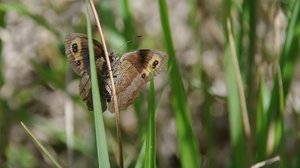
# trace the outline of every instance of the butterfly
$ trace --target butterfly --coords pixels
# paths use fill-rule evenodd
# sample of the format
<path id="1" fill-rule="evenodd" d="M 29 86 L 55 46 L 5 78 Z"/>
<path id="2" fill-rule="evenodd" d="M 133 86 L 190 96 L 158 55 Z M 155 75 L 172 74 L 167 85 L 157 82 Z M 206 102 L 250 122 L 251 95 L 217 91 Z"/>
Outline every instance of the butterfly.
<path id="1" fill-rule="evenodd" d="M 126 53 L 120 58 L 115 54 L 113 53 L 109 55 L 109 60 L 112 66 L 112 71 L 116 90 L 116 94 L 118 101 L 118 106 L 120 110 L 125 110 L 130 105 L 131 105 L 138 96 L 142 88 L 150 79 L 151 70 L 156 75 L 166 68 L 168 57 L 166 53 L 160 51 L 149 49 L 140 49 L 138 50 Z M 81 77 L 79 85 L 79 92 L 80 96 L 91 112 L 93 109 L 92 96 L 90 72 L 90 66 L 88 46 L 88 39 L 86 35 L 77 33 L 68 33 L 65 38 L 65 48 L 67 57 L 72 68 L 75 74 L 79 75 Z M 102 107 L 113 113 L 115 112 L 114 107 L 114 103 L 112 100 L 111 82 L 109 78 L 109 73 L 104 53 L 103 45 L 96 40 L 93 40 L 93 46 L 95 54 L 96 66 L 100 92 Z"/>

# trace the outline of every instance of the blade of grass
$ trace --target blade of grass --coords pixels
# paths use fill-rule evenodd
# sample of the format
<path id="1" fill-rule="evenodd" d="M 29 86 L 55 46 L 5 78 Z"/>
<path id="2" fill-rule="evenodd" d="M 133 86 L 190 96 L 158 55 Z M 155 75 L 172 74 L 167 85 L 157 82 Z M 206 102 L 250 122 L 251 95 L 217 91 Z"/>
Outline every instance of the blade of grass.
<path id="1" fill-rule="evenodd" d="M 102 167 L 109 168 L 110 166 L 108 154 L 104 124 L 101 104 L 98 81 L 96 70 L 95 58 L 94 54 L 92 37 L 91 20 L 88 0 L 86 0 L 86 8 L 87 26 L 88 44 L 90 60 L 91 79 L 92 85 L 92 95 L 93 99 L 94 115 L 95 124 L 96 136 L 97 151 L 98 161 L 99 167 Z"/>
<path id="2" fill-rule="evenodd" d="M 5 109 L 5 101 L 0 98 L 0 130 L 1 134 L 0 145 L 0 165 L 4 165 L 7 159 L 5 152 L 9 142 L 10 123 L 10 119 L 9 114 L 7 109 Z M 0 11 L 0 28 L 4 28 L 5 26 L 4 17 L 5 19 L 6 12 L 2 11 Z M 0 39 L 0 67 L 3 67 L 3 63 L 2 48 L 3 44 L 1 38 Z M 1 89 L 3 85 L 5 81 L 4 82 L 3 68 L 0 68 L 0 87 Z"/>
<path id="3" fill-rule="evenodd" d="M 155 106 L 155 102 L 154 83 L 154 77 L 153 72 L 151 72 L 150 83 L 149 93 L 148 100 L 148 123 L 146 139 L 146 148 L 144 168 L 155 168 L 156 166 L 156 123 Z"/>
<path id="4" fill-rule="evenodd" d="M 201 120 L 203 124 L 203 127 L 204 131 L 203 136 L 206 137 L 207 141 L 207 146 L 206 144 L 207 150 L 207 162 L 210 168 L 211 167 L 216 167 L 216 158 L 213 150 L 215 145 L 217 145 L 215 141 L 214 142 L 215 136 L 215 131 L 213 123 L 214 123 L 213 116 L 213 102 L 214 104 L 213 96 L 210 92 L 209 89 L 212 84 L 211 83 L 207 74 L 205 74 L 204 70 L 201 70 L 201 74 L 202 86 L 204 93 L 204 98 L 202 110 Z"/>
<path id="5" fill-rule="evenodd" d="M 159 4 L 161 24 L 162 26 L 165 45 L 169 58 L 168 68 L 170 80 L 171 80 L 172 95 L 171 99 L 173 108 L 175 112 L 175 116 L 176 122 L 179 151 L 182 167 L 196 168 L 200 168 L 200 157 L 198 145 L 196 141 L 195 135 L 193 133 L 190 112 L 188 108 L 187 100 L 183 84 L 175 57 L 175 53 L 173 44 L 169 22 L 168 9 L 167 4 L 165 0 L 158 0 Z"/>
<path id="6" fill-rule="evenodd" d="M 74 105 L 70 95 L 70 93 L 67 89 L 65 97 L 66 96 L 64 105 L 65 123 L 66 140 L 67 150 L 67 154 L 68 166 L 71 167 L 73 166 L 74 160 L 73 162 L 74 156 L 74 150 L 73 152 L 74 146 Z M 65 81 L 65 88 L 67 88 L 67 85 L 72 78 L 72 74 L 71 69 L 68 65 L 67 67 Z"/>
<path id="7" fill-rule="evenodd" d="M 246 164 L 246 148 L 245 139 L 243 131 L 243 126 L 241 109 L 240 100 L 238 92 L 239 92 L 237 88 L 238 88 L 236 81 L 236 76 L 234 70 L 232 58 L 229 51 L 229 46 L 227 46 L 225 56 L 225 62 L 224 62 L 226 73 L 226 77 L 228 93 L 228 106 L 229 118 L 230 132 L 231 154 L 231 167 L 247 167 Z"/>
<path id="8" fill-rule="evenodd" d="M 129 50 L 133 50 L 137 48 L 139 46 L 135 37 L 136 33 L 134 26 L 134 22 L 130 5 L 130 0 L 120 0 L 120 4 L 122 12 L 121 13 L 123 20 L 124 26 L 123 35 L 127 43 L 127 49 Z M 141 138 L 143 136 L 144 126 L 143 109 L 142 111 L 143 103 L 143 96 L 142 94 L 135 100 L 134 104 L 135 112 L 139 125 L 139 134 Z"/>
<path id="9" fill-rule="evenodd" d="M 271 95 L 271 98 L 267 114 L 266 121 L 263 126 L 261 131 L 258 135 L 261 143 L 257 144 L 260 149 L 257 154 L 257 161 L 264 160 L 267 156 L 266 152 L 266 148 L 268 140 L 267 135 L 270 125 L 272 121 L 276 121 L 275 128 L 280 128 L 281 132 L 276 131 L 276 137 L 281 135 L 280 139 L 280 143 L 271 150 L 276 153 L 279 152 L 281 153 L 281 167 L 287 167 L 286 163 L 285 141 L 284 124 L 283 120 L 284 106 L 284 102 L 288 93 L 293 76 L 294 71 L 297 61 L 299 57 L 300 35 L 300 1 L 295 1 L 293 6 L 294 6 L 288 27 L 286 33 L 286 37 L 281 54 L 280 59 L 280 66 L 274 79 L 274 84 Z M 282 71 L 282 81 L 281 79 L 280 68 Z"/>
<path id="10" fill-rule="evenodd" d="M 196 0 L 190 0 L 188 1 L 190 10 L 189 13 L 189 23 L 191 27 L 195 30 L 196 30 L 197 26 L 197 2 Z"/>
<path id="11" fill-rule="evenodd" d="M 136 168 L 143 168 L 144 163 L 145 159 L 146 144 L 146 139 L 143 143 L 143 144 L 138 157 L 137 160 L 135 167 Z"/>
<path id="12" fill-rule="evenodd" d="M 250 127 L 245 99 L 241 74 L 238 63 L 237 58 L 236 52 L 240 50 L 235 48 L 235 45 L 233 31 L 233 27 L 231 26 L 231 22 L 232 18 L 231 15 L 232 1 L 228 0 L 226 2 L 226 11 L 224 26 L 224 33 L 227 39 L 226 44 L 225 57 L 224 64 L 226 72 L 226 78 L 228 93 L 228 111 L 229 115 L 230 135 L 231 150 L 230 167 L 247 167 L 247 148 L 245 140 L 245 135 L 247 136 L 249 141 L 250 133 Z"/>
<path id="13" fill-rule="evenodd" d="M 300 166 L 300 145 L 298 145 L 297 148 L 296 156 L 295 157 L 295 163 L 293 167 L 294 168 L 299 168 Z M 300 115 L 298 112 L 297 114 L 297 120 L 298 122 L 297 127 L 298 129 L 296 130 L 299 130 L 300 124 L 299 126 L 300 122 Z M 297 143 L 299 144 L 300 142 L 300 135 L 298 131 L 295 136 L 296 138 Z"/>
<path id="14" fill-rule="evenodd" d="M 228 36 L 228 40 L 230 47 L 231 54 L 231 59 L 233 62 L 234 74 L 236 79 L 237 87 L 238 85 L 238 90 L 241 106 L 242 113 L 243 125 L 244 131 L 247 137 L 250 137 L 251 133 L 250 125 L 249 120 L 246 104 L 246 103 L 243 86 L 241 75 L 237 59 L 236 50 L 234 42 L 233 34 L 232 33 L 231 24 L 228 18 L 227 23 Z"/>
<path id="15" fill-rule="evenodd" d="M 1 29 L 5 27 L 5 18 L 6 12 L 4 11 L 0 11 L 0 27 Z M 3 59 L 2 54 L 3 43 L 1 37 L 0 40 L 0 67 L 4 67 L 3 65 L 4 63 Z M 3 69 L 4 68 L 1 68 L 0 71 L 0 87 L 4 84 L 3 71 L 2 73 Z"/>
<path id="16" fill-rule="evenodd" d="M 110 80 L 111 84 L 112 94 L 114 104 L 114 108 L 116 116 L 116 126 L 117 130 L 118 148 L 118 159 L 120 167 L 123 168 L 124 166 L 123 158 L 122 139 L 121 129 L 120 122 L 120 114 L 118 104 L 118 100 L 117 98 L 115 85 L 113 77 L 112 70 L 109 57 L 107 50 L 106 43 L 105 41 L 103 32 L 101 27 L 100 20 L 99 20 L 95 6 L 93 2 L 93 0 L 89 0 L 89 3 L 96 22 L 97 27 L 100 35 L 101 41 L 103 45 L 105 55 L 105 59 L 107 64 L 109 75 Z"/>
<path id="17" fill-rule="evenodd" d="M 256 153 L 263 153 L 264 150 L 265 152 L 265 146 L 262 146 L 263 142 L 263 141 L 260 136 L 266 129 L 264 129 L 264 124 L 266 121 L 267 114 L 268 108 L 270 101 L 270 94 L 266 87 L 264 75 L 263 77 L 262 72 L 260 76 L 260 77 L 258 101 L 257 105 L 256 114 L 256 142 L 257 146 Z M 267 132 L 263 133 L 266 134 L 267 134 Z M 258 158 L 254 159 L 257 160 L 257 159 Z"/>
<path id="18" fill-rule="evenodd" d="M 280 70 L 282 69 L 278 68 L 278 76 L 279 94 L 279 99 L 278 106 L 279 114 L 277 115 L 275 115 L 275 126 L 274 130 L 275 134 L 274 141 L 274 149 L 279 149 L 280 155 L 280 167 L 289 167 L 287 166 L 286 157 L 286 146 L 285 142 L 286 142 L 285 134 L 284 117 L 285 103 L 284 90 L 282 78 Z"/>
<path id="19" fill-rule="evenodd" d="M 46 155 L 53 164 L 54 166 L 58 168 L 62 168 L 62 167 L 55 159 L 50 153 L 38 140 L 34 135 L 22 121 L 21 123 L 22 127 L 26 130 L 27 133 L 31 136 L 34 141 L 45 155 Z"/>
<path id="20" fill-rule="evenodd" d="M 284 97 L 286 97 L 288 93 L 290 86 L 290 84 L 293 78 L 292 78 L 297 61 L 296 61 L 299 57 L 300 29 L 300 1 L 295 1 L 294 7 L 292 11 L 292 15 L 291 16 L 286 34 L 286 37 L 284 45 L 282 51 L 280 59 L 280 65 L 282 72 L 282 78 L 284 89 Z"/>
<path id="21" fill-rule="evenodd" d="M 138 45 L 135 38 L 135 30 L 133 22 L 134 22 L 133 19 L 131 10 L 129 2 L 131 2 L 128 0 L 120 0 L 122 13 L 123 20 L 124 26 L 123 36 L 124 36 L 127 42 L 129 42 L 127 48 L 130 50 L 136 49 Z"/>
<path id="22" fill-rule="evenodd" d="M 143 144 L 139 154 L 138 158 L 136 162 L 135 168 L 140 168 L 144 166 L 145 158 L 146 142 L 146 138 L 143 142 Z M 158 95 L 160 96 L 156 96 L 158 100 L 159 101 L 155 101 L 153 102 L 157 102 L 159 103 L 154 103 L 154 106 L 156 107 L 152 107 L 150 108 L 154 108 L 155 116 L 155 120 L 156 122 L 157 115 L 156 111 L 157 111 L 156 109 L 159 105 L 160 100 L 162 95 Z M 163 91 L 166 87 L 168 85 L 163 86 L 160 90 L 161 91 L 157 91 L 160 93 L 163 92 Z M 149 102 L 148 100 L 148 104 L 151 104 L 153 103 L 149 103 Z M 149 119 L 148 118 L 148 123 L 149 123 Z M 153 95 L 155 93 L 154 91 Z M 151 117 L 147 117 L 149 118 Z"/>
<path id="23" fill-rule="evenodd" d="M 256 104 L 257 93 L 255 89 L 256 80 L 255 75 L 256 66 L 255 62 L 256 46 L 257 41 L 256 40 L 256 15 L 257 11 L 256 0 L 245 0 L 247 4 L 249 11 L 248 9 L 249 19 L 248 18 L 249 26 L 249 31 L 248 35 L 249 41 L 248 50 L 248 54 L 246 55 L 247 59 L 246 70 L 246 82 L 248 90 L 247 94 L 246 92 L 247 98 L 247 107 L 250 113 L 251 112 L 255 110 Z M 242 57 L 242 55 L 239 56 Z"/>

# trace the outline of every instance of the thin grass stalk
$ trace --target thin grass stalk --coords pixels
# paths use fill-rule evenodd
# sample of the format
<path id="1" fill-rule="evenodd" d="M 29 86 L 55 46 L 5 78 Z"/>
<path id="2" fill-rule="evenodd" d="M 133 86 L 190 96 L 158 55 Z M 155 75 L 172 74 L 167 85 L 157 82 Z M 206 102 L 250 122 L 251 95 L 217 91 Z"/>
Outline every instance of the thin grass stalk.
<path id="1" fill-rule="evenodd" d="M 300 145 L 297 146 L 297 150 L 295 158 L 295 163 L 293 168 L 299 168 L 300 166 Z M 298 112 L 297 117 L 297 119 L 298 123 L 296 128 L 299 128 L 296 130 L 300 130 L 299 125 L 300 127 L 299 122 L 300 124 L 300 115 Z M 299 134 L 296 138 L 298 144 L 300 143 L 300 139 Z"/>
<path id="2" fill-rule="evenodd" d="M 285 104 L 284 91 L 283 83 L 281 73 L 279 67 L 278 72 L 279 70 L 278 74 L 279 92 L 279 115 L 276 115 L 275 122 L 276 123 L 275 125 L 277 129 L 275 129 L 275 142 L 276 148 L 279 148 L 280 152 L 280 157 L 281 161 L 280 163 L 280 167 L 287 167 L 286 156 L 286 141 L 285 134 L 284 115 Z"/>
<path id="3" fill-rule="evenodd" d="M 138 45 L 137 39 L 135 38 L 136 34 L 135 28 L 134 25 L 134 20 L 132 14 L 132 10 L 130 6 L 130 0 L 120 0 L 122 12 L 121 12 L 123 20 L 124 26 L 123 35 L 126 40 L 127 44 L 127 49 L 129 50 L 133 50 L 137 49 Z M 143 102 L 143 96 L 141 93 L 136 99 L 134 102 L 135 113 L 137 118 L 139 127 L 138 128 L 139 133 L 140 137 L 143 137 L 144 133 L 144 126 Z"/>
<path id="4" fill-rule="evenodd" d="M 25 130 L 31 137 L 38 146 L 41 151 L 45 154 L 56 168 L 62 168 L 62 167 L 51 154 L 42 144 L 34 135 L 22 121 L 21 124 L 22 126 Z"/>
<path id="5" fill-rule="evenodd" d="M 156 166 L 156 122 L 155 105 L 155 101 L 154 82 L 154 76 L 152 71 L 150 79 L 150 86 L 148 100 L 148 123 L 146 141 L 146 149 L 145 163 L 144 167 L 147 168 L 155 168 Z"/>
<path id="6" fill-rule="evenodd" d="M 89 10 L 90 12 L 89 7 L 88 0 L 86 0 L 86 8 L 87 26 L 88 44 L 90 60 L 91 79 L 92 85 L 92 95 L 93 99 L 94 115 L 95 124 L 96 136 L 97 151 L 98 161 L 99 167 L 102 167 L 109 168 L 110 166 L 108 154 L 104 124 L 102 113 L 101 101 L 100 98 L 98 81 L 96 69 L 95 59 L 93 47 L 92 35 L 92 31 Z"/>
<path id="7" fill-rule="evenodd" d="M 204 97 L 203 106 L 202 111 L 203 109 L 203 115 L 201 116 L 201 120 L 203 124 L 204 129 L 205 129 L 204 133 L 204 137 L 206 137 L 207 141 L 207 160 L 209 167 L 216 167 L 216 159 L 214 155 L 214 150 L 213 150 L 215 146 L 214 137 L 215 132 L 213 124 L 214 122 L 212 114 L 213 113 L 213 109 L 212 102 L 214 102 L 213 99 L 213 95 L 210 93 L 209 88 L 211 85 L 211 84 L 208 79 L 207 75 L 203 75 L 205 74 L 203 70 L 202 71 L 202 77 L 203 85 Z"/>
<path id="8" fill-rule="evenodd" d="M 135 166 L 135 168 L 143 168 L 144 166 L 145 158 L 146 144 L 146 140 L 144 140 L 143 144 L 138 156 Z"/>
<path id="9" fill-rule="evenodd" d="M 93 0 L 89 0 L 90 5 L 97 25 L 98 30 L 100 34 L 101 41 L 104 49 L 106 62 L 108 67 L 109 75 L 111 83 L 113 97 L 115 113 L 116 113 L 116 125 L 117 131 L 118 147 L 118 151 L 119 151 L 118 155 L 118 159 L 120 167 L 123 168 L 124 166 L 123 158 L 122 143 L 122 137 L 120 125 L 120 115 L 118 106 L 118 102 L 116 92 L 114 81 L 113 77 L 112 70 L 110 63 L 109 55 L 108 54 L 106 45 L 103 32 L 101 27 L 100 20 L 99 20 L 95 6 L 93 2 Z"/>
<path id="10" fill-rule="evenodd" d="M 193 31 L 196 31 L 197 25 L 197 1 L 195 0 L 190 0 L 188 1 L 190 10 L 189 13 L 189 22 L 190 26 L 195 30 Z"/>
<path id="11" fill-rule="evenodd" d="M 200 155 L 198 149 L 198 145 L 195 137 L 193 133 L 191 121 L 190 112 L 188 108 L 187 100 L 183 84 L 175 57 L 175 53 L 171 33 L 169 22 L 168 9 L 166 0 L 158 0 L 159 4 L 161 23 L 163 31 L 164 40 L 166 49 L 169 56 L 168 71 L 171 82 L 170 82 L 172 90 L 172 94 L 171 99 L 173 108 L 175 112 L 175 116 L 176 122 L 179 151 L 182 167 L 197 168 L 201 167 L 200 162 Z"/>
<path id="12" fill-rule="evenodd" d="M 66 96 L 64 104 L 65 122 L 66 140 L 67 146 L 67 150 L 68 166 L 71 167 L 72 167 L 73 159 L 74 151 L 73 153 L 74 143 L 74 105 L 70 95 L 68 91 L 67 91 L 65 95 Z M 66 73 L 65 84 L 66 85 L 65 87 L 67 88 L 67 85 L 71 79 L 72 75 L 71 69 L 69 66 L 65 66 L 67 67 Z"/>
<path id="13" fill-rule="evenodd" d="M 4 165 L 7 159 L 6 153 L 6 149 L 8 145 L 9 141 L 10 123 L 10 117 L 8 111 L 5 107 L 5 101 L 0 98 L 0 130 L 1 134 L 0 145 L 0 165 Z M 3 28 L 5 27 L 5 19 L 6 12 L 4 11 L 0 11 L 0 27 Z M 0 67 L 3 67 L 3 61 L 2 51 L 3 43 L 1 37 L 0 40 Z M 5 83 L 4 79 L 3 68 L 1 68 L 0 71 L 0 87 L 1 89 L 4 83 Z"/>
<path id="14" fill-rule="evenodd" d="M 130 6 L 130 0 L 120 0 L 121 2 L 122 15 L 123 19 L 124 27 L 123 35 L 128 43 L 127 49 L 128 48 L 130 50 L 136 49 L 138 45 L 135 38 L 136 33 L 135 32 L 134 22 L 131 9 Z"/>
<path id="15" fill-rule="evenodd" d="M 230 167 L 247 167 L 247 156 L 245 138 L 245 129 L 243 119 L 243 113 L 241 107 L 241 99 L 240 92 L 238 88 L 238 80 L 236 68 L 234 64 L 233 56 L 232 52 L 236 52 L 235 45 L 231 44 L 231 51 L 230 48 L 230 43 L 233 43 L 232 31 L 231 25 L 228 29 L 228 19 L 232 19 L 230 14 L 232 3 L 230 0 L 226 0 L 225 5 L 224 32 L 225 36 L 227 39 L 227 43 L 225 53 L 224 63 L 224 67 L 226 71 L 226 78 L 228 93 L 228 104 L 230 132 L 231 153 L 230 162 Z M 240 75 L 240 71 L 238 74 Z"/>
<path id="16" fill-rule="evenodd" d="M 230 55 L 230 51 L 228 43 L 225 51 L 224 65 L 225 65 L 226 78 L 228 93 L 228 106 L 230 134 L 231 155 L 230 160 L 231 167 L 246 167 L 247 163 L 246 153 L 246 149 L 245 136 L 244 131 L 243 124 L 240 101 L 238 88 L 236 81 L 236 76 L 234 70 L 232 58 Z"/>
<path id="17" fill-rule="evenodd" d="M 256 37 L 256 15 L 257 9 L 256 0 L 246 0 L 247 2 L 249 14 L 249 21 L 248 19 L 249 25 L 249 31 L 248 36 L 249 40 L 248 51 L 246 67 L 246 82 L 248 90 L 247 93 L 247 99 L 248 105 L 247 107 L 250 113 L 253 113 L 256 106 L 256 100 L 257 96 L 256 87 L 256 80 L 255 73 L 256 67 L 255 63 L 256 45 L 257 44 Z"/>
<path id="18" fill-rule="evenodd" d="M 228 39 L 230 47 L 233 64 L 237 84 L 239 93 L 240 100 L 242 112 L 242 116 L 245 135 L 249 138 L 251 136 L 251 132 L 249 120 L 246 104 L 246 101 L 244 93 L 243 85 L 241 77 L 241 75 L 238 63 L 235 46 L 233 36 L 232 34 L 230 21 L 228 18 L 227 22 L 228 38 Z"/>
<path id="19" fill-rule="evenodd" d="M 71 168 L 72 167 L 73 159 L 73 155 L 74 137 L 74 110 L 73 103 L 71 100 L 70 96 L 67 93 L 66 95 L 64 107 L 65 115 L 65 128 L 66 134 L 67 152 L 68 164 Z"/>

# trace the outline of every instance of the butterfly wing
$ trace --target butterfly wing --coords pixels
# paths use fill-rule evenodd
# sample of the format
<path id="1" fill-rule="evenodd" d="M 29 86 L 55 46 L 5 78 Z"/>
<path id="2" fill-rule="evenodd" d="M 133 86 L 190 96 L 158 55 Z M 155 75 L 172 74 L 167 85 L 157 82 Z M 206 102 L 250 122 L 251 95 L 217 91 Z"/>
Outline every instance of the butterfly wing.
<path id="1" fill-rule="evenodd" d="M 86 104 L 88 108 L 88 110 L 93 110 L 92 96 L 91 83 L 90 77 L 86 72 L 82 74 L 82 78 L 80 79 L 79 88 L 79 94 L 82 99 Z"/>
<path id="2" fill-rule="evenodd" d="M 65 44 L 66 54 L 73 70 L 77 75 L 82 76 L 85 72 L 90 73 L 90 63 L 89 58 L 88 43 L 88 39 L 86 35 L 78 33 L 70 33 L 66 35 L 65 40 Z M 95 60 L 97 60 L 102 57 L 104 58 L 104 52 L 102 44 L 95 40 L 93 40 L 95 56 Z"/>
<path id="3" fill-rule="evenodd" d="M 164 69 L 166 68 L 168 57 L 166 53 L 160 51 L 147 49 L 142 49 L 126 54 L 123 56 L 123 60 L 125 60 L 129 62 L 135 67 L 138 72 L 138 73 L 145 83 L 149 81 L 150 77 L 151 69 L 153 70 L 155 76 L 159 73 Z"/>
<path id="4" fill-rule="evenodd" d="M 78 75 L 82 77 L 80 81 L 79 88 L 79 92 L 80 96 L 87 106 L 90 111 L 94 110 L 93 109 L 92 96 L 91 84 L 90 73 L 90 66 L 88 46 L 88 39 L 86 35 L 77 33 L 68 33 L 65 38 L 65 47 L 67 56 L 71 66 L 74 72 Z M 93 43 L 95 55 L 97 71 L 101 96 L 103 110 L 106 106 L 105 100 L 110 97 L 110 96 L 105 88 L 106 82 L 106 77 L 108 73 L 104 56 L 104 52 L 102 44 L 95 40 L 93 40 Z M 115 55 L 110 55 L 110 59 L 114 59 Z"/>
<path id="5" fill-rule="evenodd" d="M 114 79 L 116 90 L 116 94 L 118 99 L 119 109 L 122 110 L 126 109 L 130 105 L 131 105 L 139 94 L 142 87 L 145 83 L 149 81 L 150 77 L 151 70 L 152 68 L 155 76 L 165 68 L 167 63 L 168 57 L 165 53 L 159 51 L 146 49 L 142 49 L 132 52 L 128 53 L 123 56 L 122 57 L 118 66 L 113 72 L 117 75 Z M 107 104 L 107 107 L 110 112 L 114 112 L 114 105 L 113 100 Z M 110 86 L 110 81 L 108 81 L 108 82 Z"/>

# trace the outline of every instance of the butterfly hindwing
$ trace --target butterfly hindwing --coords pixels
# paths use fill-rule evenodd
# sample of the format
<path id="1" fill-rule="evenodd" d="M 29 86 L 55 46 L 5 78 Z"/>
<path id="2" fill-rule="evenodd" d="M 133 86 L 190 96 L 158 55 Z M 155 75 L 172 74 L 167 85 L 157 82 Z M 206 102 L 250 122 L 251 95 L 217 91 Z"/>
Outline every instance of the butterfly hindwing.
<path id="1" fill-rule="evenodd" d="M 126 109 L 129 105 L 133 103 L 136 98 L 140 93 L 140 91 L 144 84 L 149 81 L 150 77 L 149 76 L 152 68 L 155 76 L 165 68 L 167 63 L 168 57 L 165 53 L 159 51 L 147 49 L 142 49 L 136 51 L 127 53 L 122 56 L 119 64 L 117 68 L 113 70 L 116 75 L 114 79 L 116 90 L 117 97 L 118 99 L 119 109 L 122 110 Z M 109 111 L 114 112 L 114 107 L 113 102 L 109 102 L 107 106 Z"/>

